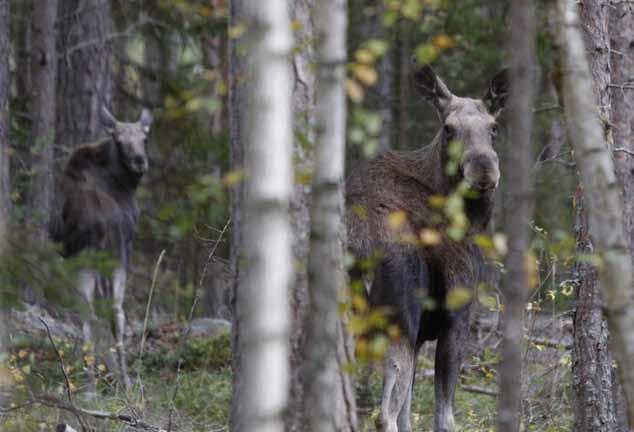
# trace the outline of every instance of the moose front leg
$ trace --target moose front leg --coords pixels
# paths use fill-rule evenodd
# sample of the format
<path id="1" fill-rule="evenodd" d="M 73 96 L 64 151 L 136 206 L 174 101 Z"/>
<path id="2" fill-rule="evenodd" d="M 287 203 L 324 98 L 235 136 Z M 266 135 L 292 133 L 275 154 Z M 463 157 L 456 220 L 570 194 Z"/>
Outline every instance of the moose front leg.
<path id="1" fill-rule="evenodd" d="M 408 402 L 413 377 L 414 367 L 414 351 L 409 342 L 405 337 L 392 342 L 385 359 L 384 385 L 380 412 L 377 421 L 377 428 L 379 432 L 399 432 L 398 423 L 399 415 L 403 410 L 404 404 Z M 409 408 L 407 411 L 405 415 L 409 416 Z"/>
<path id="2" fill-rule="evenodd" d="M 125 336 L 125 316 L 123 306 L 125 294 L 126 280 L 126 270 L 122 265 L 115 269 L 113 276 L 113 303 L 115 327 L 116 348 L 118 356 L 118 361 L 122 379 L 127 390 L 131 388 L 131 382 L 128 374 L 127 367 L 124 342 Z"/>
<path id="3" fill-rule="evenodd" d="M 468 307 L 454 315 L 451 319 L 449 328 L 439 336 L 436 347 L 435 366 L 435 405 L 434 432 L 454 432 L 454 425 L 453 404 L 455 391 L 461 367 L 468 331 L 469 309 Z"/>
<path id="4" fill-rule="evenodd" d="M 86 303 L 87 309 L 87 315 L 83 322 L 82 329 L 82 333 L 85 349 L 94 356 L 96 346 L 93 331 L 93 325 L 97 325 L 97 319 L 94 307 L 94 300 L 97 281 L 97 276 L 94 271 L 87 269 L 83 269 L 78 273 L 77 288 L 80 294 Z M 96 397 L 96 377 L 92 366 L 88 365 L 87 369 L 88 379 L 88 395 L 91 397 Z"/>

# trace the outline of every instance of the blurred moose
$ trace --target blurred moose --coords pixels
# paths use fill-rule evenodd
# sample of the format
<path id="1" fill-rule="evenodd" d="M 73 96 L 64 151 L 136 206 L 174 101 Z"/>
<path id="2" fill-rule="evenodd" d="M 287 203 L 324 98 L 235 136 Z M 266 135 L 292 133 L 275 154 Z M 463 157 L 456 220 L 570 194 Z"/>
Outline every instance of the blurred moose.
<path id="1" fill-rule="evenodd" d="M 388 152 L 380 155 L 351 174 L 346 184 L 346 222 L 349 247 L 359 262 L 379 256 L 372 271 L 353 270 L 351 276 L 363 280 L 372 306 L 387 308 L 393 323 L 399 326 L 402 336 L 393 340 L 386 354 L 382 402 L 377 424 L 379 431 L 396 432 L 411 432 L 410 409 L 418 350 L 425 341 L 437 340 L 435 364 L 435 431 L 449 432 L 454 430 L 453 400 L 464 349 L 467 340 L 470 303 L 453 309 L 447 306 L 447 297 L 454 289 L 475 288 L 483 265 L 481 252 L 471 239 L 473 235 L 485 229 L 491 217 L 495 193 L 500 176 L 495 145 L 497 129 L 496 119 L 502 110 L 508 91 L 508 78 L 506 70 L 496 74 L 483 100 L 455 96 L 428 65 L 414 70 L 413 79 L 416 90 L 435 107 L 443 126 L 430 145 L 414 151 Z M 468 231 L 462 240 L 451 239 L 441 228 L 440 241 L 430 244 L 415 241 L 424 229 L 437 229 L 429 199 L 433 196 L 447 196 L 466 182 L 474 197 L 465 200 L 465 213 L 469 223 Z M 447 169 L 451 142 L 460 142 L 462 151 L 455 174 Z M 389 225 L 390 215 L 396 212 L 406 215 L 398 231 Z"/>
<path id="2" fill-rule="evenodd" d="M 59 207 L 53 210 L 50 229 L 51 238 L 62 245 L 63 257 L 73 256 L 88 248 L 106 252 L 116 260 L 116 267 L 108 279 L 94 269 L 88 268 L 80 270 L 77 289 L 89 308 L 90 318 L 83 323 L 83 336 L 88 346 L 104 348 L 101 334 L 97 337 L 99 344 L 95 345 L 95 329 L 98 323 L 95 305 L 95 297 L 105 299 L 112 304 L 111 325 L 114 331 L 117 359 L 111 359 L 110 363 L 116 367 L 124 384 L 128 389 L 131 383 L 127 371 L 124 341 L 125 333 L 125 316 L 123 308 L 126 284 L 126 276 L 131 254 L 131 247 L 139 216 L 135 193 L 141 179 L 149 167 L 146 146 L 152 120 L 152 114 L 144 108 L 137 122 L 133 123 L 120 122 L 103 106 L 100 117 L 110 137 L 99 142 L 78 147 L 72 154 L 64 170 L 60 183 L 60 195 L 56 201 Z M 95 390 L 94 374 L 90 386 Z M 107 341 L 113 339 L 108 331 Z"/>

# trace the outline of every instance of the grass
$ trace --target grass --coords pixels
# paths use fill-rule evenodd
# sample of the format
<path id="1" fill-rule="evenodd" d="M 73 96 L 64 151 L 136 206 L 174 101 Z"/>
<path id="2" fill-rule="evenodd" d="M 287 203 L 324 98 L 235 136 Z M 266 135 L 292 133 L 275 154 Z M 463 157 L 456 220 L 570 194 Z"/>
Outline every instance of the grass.
<path id="1" fill-rule="evenodd" d="M 230 339 L 227 333 L 216 337 L 191 339 L 179 350 L 178 338 L 149 345 L 142 364 L 131 364 L 132 375 L 142 377 L 129 392 L 122 391 L 107 371 L 99 373 L 100 396 L 95 400 L 86 400 L 81 398 L 86 380 L 87 355 L 82 344 L 60 339 L 55 343 L 63 353 L 69 376 L 75 390 L 76 403 L 83 408 L 105 410 L 115 413 L 133 413 L 150 424 L 166 426 L 170 415 L 180 431 L 203 432 L 228 430 L 232 380 L 230 365 Z M 572 414 L 570 406 L 570 373 L 565 360 L 570 355 L 552 350 L 544 351 L 528 348 L 525 370 L 527 393 L 524 399 L 524 431 L 560 432 L 570 430 L 572 425 Z M 18 405 L 28 399 L 30 390 L 39 394 L 54 394 L 64 399 L 63 376 L 49 341 L 22 339 L 14 343 L 10 360 L 10 371 L 16 386 L 14 403 Z M 486 432 L 495 430 L 497 399 L 491 396 L 466 391 L 460 386 L 456 392 L 455 407 L 457 431 Z M 34 405 L 14 411 L 0 420 L 0 430 L 8 432 L 39 432 L 49 430 L 60 421 L 74 421 L 71 417 L 57 409 Z M 381 394 L 381 378 L 378 366 L 357 376 L 357 394 L 362 432 L 373 431 Z M 466 361 L 471 367 L 464 369 L 461 375 L 461 386 L 475 386 L 495 391 L 497 378 L 495 364 L 498 359 L 492 350 L 483 350 L 478 356 L 472 355 Z M 418 378 L 414 390 L 412 413 L 414 430 L 432 431 L 434 398 L 433 378 Z M 125 432 L 125 426 L 121 422 L 96 420 L 92 423 L 100 431 Z M 424 352 L 419 359 L 419 371 L 432 366 L 433 352 Z M 176 366 L 182 357 L 182 368 L 175 398 Z M 100 360 L 93 360 L 92 367 L 97 368 Z M 555 373 L 551 373 L 554 364 L 560 364 Z"/>

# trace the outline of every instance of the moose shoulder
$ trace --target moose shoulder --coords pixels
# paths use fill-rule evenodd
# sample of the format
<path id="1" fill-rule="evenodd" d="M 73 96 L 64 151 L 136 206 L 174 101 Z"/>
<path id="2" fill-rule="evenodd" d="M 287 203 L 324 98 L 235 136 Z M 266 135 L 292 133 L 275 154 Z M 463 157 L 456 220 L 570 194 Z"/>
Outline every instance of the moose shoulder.
<path id="1" fill-rule="evenodd" d="M 129 386 L 124 348 L 125 318 L 123 307 L 127 269 L 130 260 L 131 246 L 139 215 L 135 193 L 141 179 L 149 167 L 146 151 L 146 144 L 152 119 L 150 112 L 144 109 L 137 123 L 118 122 L 104 106 L 102 110 L 102 121 L 110 136 L 97 143 L 80 146 L 72 153 L 60 179 L 59 195 L 56 200 L 57 207 L 53 210 L 50 230 L 51 238 L 62 245 L 62 254 L 66 257 L 72 256 L 88 248 L 108 252 L 117 262 L 112 278 L 103 278 L 93 269 L 86 268 L 81 271 L 78 280 L 78 291 L 88 307 L 91 316 L 84 322 L 83 335 L 86 342 L 102 351 L 98 354 L 103 355 L 111 345 L 115 345 L 119 359 L 106 359 L 110 367 L 119 370 L 124 383 Z M 112 336 L 101 334 L 96 337 L 93 333 L 98 324 L 94 302 L 96 296 L 108 296 L 113 309 L 112 322 L 116 344 L 107 345 Z M 95 389 L 93 378 L 91 386 Z"/>
<path id="2" fill-rule="evenodd" d="M 475 288 L 483 262 L 480 252 L 470 237 L 486 228 L 492 213 L 495 192 L 500 178 L 498 159 L 495 149 L 496 120 L 502 109 L 508 93 L 508 78 L 506 70 L 495 75 L 483 100 L 455 96 L 429 66 L 423 66 L 412 73 L 416 90 L 434 106 L 443 125 L 430 144 L 417 150 L 381 154 L 352 173 L 346 183 L 346 225 L 350 251 L 359 259 L 379 257 L 371 273 L 363 275 L 371 306 L 387 307 L 394 323 L 400 326 L 402 336 L 392 341 L 386 354 L 383 395 L 377 424 L 380 431 L 411 431 L 410 409 L 417 351 L 426 340 L 437 340 L 435 367 L 435 431 L 454 431 L 453 399 L 468 330 L 469 304 L 454 310 L 444 307 L 447 295 L 458 287 Z M 473 198 L 465 200 L 465 212 L 469 225 L 466 235 L 460 240 L 452 240 L 443 234 L 439 243 L 426 246 L 410 239 L 418 239 L 423 230 L 434 227 L 434 210 L 429 203 L 429 197 L 452 194 L 460 184 L 466 184 L 473 192 Z M 454 141 L 460 142 L 462 151 L 453 174 L 448 174 L 447 165 L 450 159 L 449 145 Z M 397 228 L 390 222 L 390 216 L 398 212 L 405 216 Z M 423 309 L 423 303 L 430 298 L 437 307 Z"/>

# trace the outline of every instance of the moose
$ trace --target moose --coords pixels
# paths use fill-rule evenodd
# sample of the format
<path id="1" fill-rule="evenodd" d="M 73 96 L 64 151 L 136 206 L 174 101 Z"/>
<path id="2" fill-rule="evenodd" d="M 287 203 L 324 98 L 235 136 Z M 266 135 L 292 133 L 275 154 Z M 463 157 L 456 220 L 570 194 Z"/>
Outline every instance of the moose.
<path id="1" fill-rule="evenodd" d="M 127 371 L 124 342 L 125 332 L 125 316 L 123 308 L 128 266 L 130 262 L 131 247 L 139 216 L 135 193 L 142 177 L 149 168 L 146 146 L 153 118 L 149 110 L 143 109 L 138 121 L 133 123 L 118 122 L 104 105 L 100 113 L 101 120 L 109 136 L 95 143 L 80 146 L 74 150 L 65 167 L 59 183 L 59 198 L 51 216 L 50 235 L 53 241 L 61 244 L 61 254 L 65 257 L 71 257 L 88 248 L 110 254 L 117 263 L 110 277 L 104 277 L 96 269 L 86 268 L 79 271 L 77 288 L 89 311 L 89 319 L 84 321 L 82 330 L 84 339 L 88 346 L 95 347 L 94 327 L 98 324 L 94 298 L 102 298 L 112 305 L 111 324 L 116 344 L 117 359 L 110 358 L 110 364 L 117 369 L 127 389 L 131 384 Z M 91 391 L 95 390 L 94 373 L 91 377 Z M 97 341 L 103 344 L 103 335 L 97 335 Z M 106 340 L 113 340 L 109 332 Z"/>
<path id="2" fill-rule="evenodd" d="M 435 390 L 434 431 L 450 432 L 454 430 L 453 401 L 468 332 L 470 300 L 456 308 L 447 307 L 446 300 L 453 289 L 475 289 L 484 265 L 483 255 L 472 237 L 486 228 L 491 217 L 495 193 L 500 177 L 499 165 L 495 147 L 498 117 L 503 109 L 509 90 L 508 71 L 502 70 L 492 80 L 488 90 L 482 100 L 455 96 L 427 64 L 416 68 L 412 74 L 413 85 L 419 94 L 433 105 L 443 125 L 429 145 L 413 151 L 390 151 L 379 155 L 352 172 L 346 182 L 346 228 L 350 251 L 359 261 L 375 259 L 371 270 L 351 269 L 351 277 L 362 281 L 371 306 L 384 308 L 389 311 L 389 319 L 400 331 L 400 337 L 392 338 L 384 360 L 384 380 L 380 411 L 377 421 L 377 430 L 389 432 L 411 432 L 410 412 L 417 354 L 424 342 L 437 340 L 435 360 Z M 463 239 L 455 240 L 440 230 L 441 241 L 430 244 L 402 239 L 419 239 L 422 231 L 437 228 L 429 198 L 435 196 L 447 196 L 464 183 L 472 194 L 465 194 L 464 212 L 468 221 L 468 229 Z M 462 148 L 457 169 L 452 172 L 446 168 L 450 158 L 449 146 L 452 142 L 459 142 Z M 403 223 L 395 230 L 388 220 L 395 211 L 405 215 Z"/>

